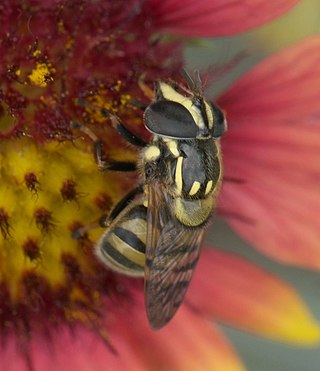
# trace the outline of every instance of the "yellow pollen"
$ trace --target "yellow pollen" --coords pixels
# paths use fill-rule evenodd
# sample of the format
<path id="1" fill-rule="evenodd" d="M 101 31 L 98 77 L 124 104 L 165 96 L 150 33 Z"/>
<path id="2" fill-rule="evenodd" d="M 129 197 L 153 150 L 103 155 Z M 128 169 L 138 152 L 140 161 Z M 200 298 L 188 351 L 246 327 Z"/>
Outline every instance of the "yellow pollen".
<path id="1" fill-rule="evenodd" d="M 74 43 L 74 39 L 70 38 L 71 39 L 68 39 L 65 46 L 66 50 L 69 50 L 73 47 Z"/>
<path id="2" fill-rule="evenodd" d="M 51 81 L 53 80 L 52 75 L 55 71 L 55 69 L 49 64 L 41 63 L 37 63 L 36 68 L 32 70 L 28 77 L 29 77 L 30 82 L 34 85 L 38 86 L 43 87 L 47 86 L 47 83 L 50 79 Z"/>
<path id="3" fill-rule="evenodd" d="M 63 20 L 59 20 L 58 25 L 57 23 L 58 27 L 59 32 L 65 32 L 65 28 Z"/>
<path id="4" fill-rule="evenodd" d="M 132 98 L 130 95 L 126 94 L 122 95 L 121 94 L 120 102 L 123 107 L 124 107 L 129 103 Z"/>
<path id="5" fill-rule="evenodd" d="M 113 113 L 117 113 L 120 109 L 124 109 L 131 102 L 132 96 L 128 94 L 122 94 L 118 99 L 118 101 L 114 101 L 109 95 L 108 97 L 108 91 L 102 86 L 98 93 L 87 98 L 87 102 L 75 102 L 80 105 L 83 104 L 92 122 L 105 123 L 107 119 L 105 113 L 104 115 L 103 110 Z M 118 81 L 114 88 L 114 90 L 118 92 L 122 83 Z"/>
<path id="6" fill-rule="evenodd" d="M 86 242 L 90 249 L 104 230 L 96 229 L 88 232 L 85 240 L 72 239 L 73 226 L 86 225 L 99 219 L 103 213 L 96 201 L 99 195 L 106 193 L 110 198 L 111 204 L 121 197 L 120 190 L 121 176 L 113 175 L 110 183 L 110 174 L 99 173 L 91 151 L 91 142 L 87 151 L 82 151 L 75 144 L 68 142 L 37 145 L 27 138 L 0 142 L 0 170 L 1 174 L 0 201 L 0 285 L 6 284 L 12 303 L 28 305 L 35 282 L 40 282 L 52 292 L 65 288 L 69 303 L 82 303 L 86 306 L 97 305 L 98 293 L 93 289 L 91 294 L 78 283 L 85 277 L 96 277 L 96 263 L 84 249 L 82 244 Z M 73 312 L 72 306 L 65 309 L 66 317 L 82 317 L 81 313 Z"/>
<path id="7" fill-rule="evenodd" d="M 119 92 L 120 90 L 120 88 L 122 84 L 121 80 L 117 80 L 115 87 L 114 86 L 115 91 Z"/>
<path id="8" fill-rule="evenodd" d="M 41 50 L 37 49 L 33 52 L 32 56 L 33 54 L 33 57 L 39 57 L 41 54 Z"/>

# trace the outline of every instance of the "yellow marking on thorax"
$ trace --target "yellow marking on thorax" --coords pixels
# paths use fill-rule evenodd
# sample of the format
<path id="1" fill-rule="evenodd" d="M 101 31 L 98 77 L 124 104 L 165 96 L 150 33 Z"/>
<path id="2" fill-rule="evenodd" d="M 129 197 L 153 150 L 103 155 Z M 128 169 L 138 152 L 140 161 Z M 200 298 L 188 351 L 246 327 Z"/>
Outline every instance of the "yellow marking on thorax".
<path id="1" fill-rule="evenodd" d="M 169 150 L 173 155 L 175 157 L 179 157 L 180 154 L 178 149 L 178 145 L 177 141 L 173 140 L 170 140 L 166 141 L 166 144 Z"/>
<path id="2" fill-rule="evenodd" d="M 213 181 L 211 180 L 210 179 L 207 183 L 207 185 L 205 191 L 205 195 L 209 194 L 212 189 L 213 185 Z"/>
<path id="3" fill-rule="evenodd" d="M 179 156 L 177 160 L 177 162 L 175 174 L 175 181 L 178 192 L 181 193 L 182 191 L 183 186 L 182 173 L 182 169 L 183 157 L 181 156 Z"/>
<path id="4" fill-rule="evenodd" d="M 196 194 L 199 190 L 201 185 L 201 183 L 197 181 L 194 181 L 194 182 L 189 192 L 189 195 L 192 196 Z"/>
<path id="5" fill-rule="evenodd" d="M 144 153 L 144 158 L 145 156 L 146 161 L 152 161 L 157 159 L 160 155 L 160 149 L 155 145 L 151 145 L 146 149 Z"/>

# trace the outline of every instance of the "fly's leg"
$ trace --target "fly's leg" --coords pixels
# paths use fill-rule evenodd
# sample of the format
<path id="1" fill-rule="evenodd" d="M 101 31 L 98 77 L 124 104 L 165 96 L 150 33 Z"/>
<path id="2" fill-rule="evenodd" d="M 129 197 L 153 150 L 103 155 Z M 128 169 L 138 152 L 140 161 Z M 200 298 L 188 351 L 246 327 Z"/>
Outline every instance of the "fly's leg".
<path id="1" fill-rule="evenodd" d="M 99 169 L 102 171 L 113 171 L 128 172 L 137 170 L 137 165 L 135 162 L 125 161 L 104 160 L 102 155 L 103 151 L 103 142 L 98 138 L 94 132 L 87 127 L 81 124 L 76 122 L 72 122 L 72 128 L 77 129 L 81 131 L 87 135 L 93 142 L 93 147 L 94 157 Z"/>
<path id="2" fill-rule="evenodd" d="M 103 143 L 94 132 L 84 125 L 77 122 L 72 122 L 72 128 L 80 130 L 88 136 L 93 142 L 94 157 L 99 169 L 102 171 L 113 171 L 128 172 L 137 170 L 137 166 L 136 162 L 132 162 L 107 160 L 107 161 L 103 159 Z M 80 238 L 89 230 L 99 227 L 107 227 L 120 212 L 129 205 L 130 202 L 134 199 L 136 195 L 143 192 L 143 186 L 139 185 L 127 194 L 113 209 L 109 215 L 104 215 L 94 222 L 85 226 L 78 228 L 72 232 L 72 238 L 76 239 Z M 148 144 L 146 142 L 134 134 L 123 125 L 118 118 L 118 117 L 104 110 L 103 114 L 109 117 L 113 126 L 125 140 L 134 145 L 142 148 Z"/>
<path id="3" fill-rule="evenodd" d="M 155 97 L 154 90 L 149 87 L 144 81 L 143 75 L 139 80 L 138 83 L 139 87 L 146 97 L 148 97 L 151 101 L 154 100 L 154 95 Z"/>
<path id="4" fill-rule="evenodd" d="M 111 121 L 112 125 L 125 140 L 131 144 L 138 147 L 142 148 L 146 146 L 148 144 L 144 140 L 133 133 L 124 125 L 123 124 L 117 116 L 102 108 L 101 112 L 104 116 L 108 117 Z"/>

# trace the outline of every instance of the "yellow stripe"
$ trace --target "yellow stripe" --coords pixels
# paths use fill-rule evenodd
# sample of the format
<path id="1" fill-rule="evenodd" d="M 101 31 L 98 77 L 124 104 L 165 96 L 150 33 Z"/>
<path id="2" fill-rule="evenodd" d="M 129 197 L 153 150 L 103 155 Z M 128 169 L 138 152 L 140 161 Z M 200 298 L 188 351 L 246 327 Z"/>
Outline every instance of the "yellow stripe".
<path id="1" fill-rule="evenodd" d="M 205 125 L 200 111 L 196 106 L 195 108 L 192 98 L 186 97 L 179 93 L 171 86 L 166 83 L 162 82 L 160 82 L 160 89 L 165 99 L 166 99 L 182 104 L 190 113 L 192 115 L 196 125 L 200 128 L 203 129 Z"/>
<path id="2" fill-rule="evenodd" d="M 214 120 L 213 116 L 212 111 L 209 105 L 206 101 L 204 101 L 205 105 L 206 112 L 208 120 L 210 130 L 211 129 L 213 128 L 214 121 L 213 123 Z"/>
<path id="3" fill-rule="evenodd" d="M 132 270 L 132 269 L 122 265 L 111 257 L 110 255 L 98 246 L 96 248 L 96 254 L 101 261 L 109 268 L 113 271 L 126 275 L 133 277 L 144 277 L 144 272 L 142 268 L 141 271 Z"/>
<path id="4" fill-rule="evenodd" d="M 173 140 L 169 140 L 171 141 L 167 141 L 166 144 L 169 150 L 175 157 L 179 157 L 180 154 L 178 149 L 178 145 L 177 141 Z"/>
<path id="5" fill-rule="evenodd" d="M 189 195 L 192 196 L 196 194 L 199 190 L 201 185 L 200 182 L 196 181 L 195 180 L 189 192 Z"/>
<path id="6" fill-rule="evenodd" d="M 143 219 L 137 218 L 135 219 L 129 219 L 124 221 L 120 223 L 119 224 L 120 227 L 132 232 L 145 244 L 146 244 L 146 238 L 147 224 L 145 220 Z"/>
<path id="7" fill-rule="evenodd" d="M 175 180 L 177 189 L 180 194 L 182 191 L 183 186 L 182 173 L 182 168 L 183 158 L 181 155 L 179 158 L 178 156 L 177 162 L 175 174 Z"/>
<path id="8" fill-rule="evenodd" d="M 180 103 L 189 111 L 189 112 L 192 116 L 196 125 L 201 129 L 203 129 L 205 126 L 202 115 L 200 110 L 196 107 L 191 99 L 188 99 Z"/>
<path id="9" fill-rule="evenodd" d="M 187 99 L 188 99 L 181 94 L 176 91 L 173 87 L 166 83 L 162 81 L 159 84 L 160 90 L 164 97 L 166 99 L 180 103 Z"/>
<path id="10" fill-rule="evenodd" d="M 108 241 L 112 246 L 115 249 L 129 260 L 141 266 L 143 266 L 145 262 L 145 254 L 138 251 L 133 248 L 122 240 L 117 236 L 114 234 L 112 232 Z"/>
<path id="11" fill-rule="evenodd" d="M 206 187 L 205 194 L 206 195 L 212 190 L 213 182 L 212 180 L 209 180 Z"/>

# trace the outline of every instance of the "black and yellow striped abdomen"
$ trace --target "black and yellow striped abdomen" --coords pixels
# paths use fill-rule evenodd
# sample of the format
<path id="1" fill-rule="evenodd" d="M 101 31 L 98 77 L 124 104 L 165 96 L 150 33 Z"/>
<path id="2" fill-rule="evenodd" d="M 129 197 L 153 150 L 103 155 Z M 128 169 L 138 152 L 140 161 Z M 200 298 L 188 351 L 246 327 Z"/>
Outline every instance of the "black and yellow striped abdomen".
<path id="1" fill-rule="evenodd" d="M 133 203 L 122 212 L 119 215 L 106 230 L 96 246 L 96 252 L 99 258 L 111 269 L 125 275 L 139 277 L 144 275 L 145 255 L 146 246 L 147 214 L 147 209 L 144 205 Z"/>

